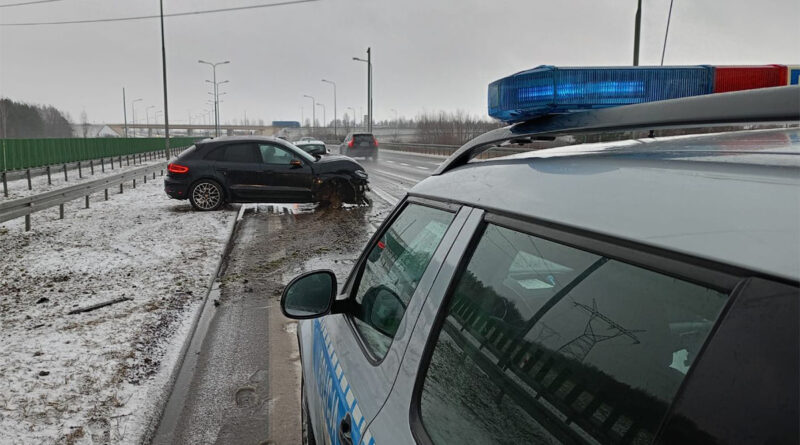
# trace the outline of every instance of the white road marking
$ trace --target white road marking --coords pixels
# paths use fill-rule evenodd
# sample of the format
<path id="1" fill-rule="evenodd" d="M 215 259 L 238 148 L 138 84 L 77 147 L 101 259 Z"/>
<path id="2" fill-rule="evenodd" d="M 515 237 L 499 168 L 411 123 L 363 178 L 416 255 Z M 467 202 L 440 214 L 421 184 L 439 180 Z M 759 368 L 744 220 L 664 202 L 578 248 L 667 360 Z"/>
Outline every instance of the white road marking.
<path id="1" fill-rule="evenodd" d="M 402 163 L 401 161 L 400 165 L 406 166 L 410 166 L 410 165 L 406 163 Z"/>
<path id="2" fill-rule="evenodd" d="M 417 166 L 416 168 L 424 170 L 430 170 L 430 168 L 421 166 Z"/>
<path id="3" fill-rule="evenodd" d="M 391 160 L 386 160 L 385 162 L 392 163 L 396 162 Z"/>
<path id="4" fill-rule="evenodd" d="M 376 172 L 383 175 L 391 177 L 395 179 L 399 179 L 405 181 L 411 182 L 415 184 L 421 180 L 422 179 L 416 179 L 410 178 L 381 170 L 376 169 L 375 172 Z"/>
<path id="5" fill-rule="evenodd" d="M 374 186 L 370 184 L 370 188 L 377 196 L 393 206 L 397 204 L 399 200 L 381 189 Z"/>

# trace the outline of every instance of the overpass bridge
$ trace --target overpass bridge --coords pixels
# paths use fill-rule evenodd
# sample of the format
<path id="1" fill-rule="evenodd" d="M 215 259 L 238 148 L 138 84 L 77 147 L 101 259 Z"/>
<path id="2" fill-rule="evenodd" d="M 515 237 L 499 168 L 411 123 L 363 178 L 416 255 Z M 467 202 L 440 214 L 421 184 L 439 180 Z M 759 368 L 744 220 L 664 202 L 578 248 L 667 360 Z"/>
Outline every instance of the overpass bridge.
<path id="1" fill-rule="evenodd" d="M 273 126 L 261 125 L 230 125 L 220 124 L 220 135 L 256 135 L 271 136 L 276 134 L 282 128 Z M 215 136 L 215 125 L 170 123 L 170 134 L 184 134 L 188 136 Z M 137 124 L 127 124 L 128 134 L 129 137 L 156 137 L 164 134 L 164 128 L 163 124 Z M 121 136 L 125 136 L 125 131 L 126 125 L 120 123 L 106 124 L 106 125 Z"/>

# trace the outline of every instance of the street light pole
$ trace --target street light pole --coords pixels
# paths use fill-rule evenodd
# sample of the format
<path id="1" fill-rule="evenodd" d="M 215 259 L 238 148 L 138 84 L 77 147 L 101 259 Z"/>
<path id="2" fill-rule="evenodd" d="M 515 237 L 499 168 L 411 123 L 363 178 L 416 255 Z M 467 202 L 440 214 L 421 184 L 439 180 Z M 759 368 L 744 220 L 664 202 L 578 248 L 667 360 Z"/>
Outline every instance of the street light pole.
<path id="1" fill-rule="evenodd" d="M 314 128 L 316 124 L 315 112 L 316 106 L 315 107 L 316 102 L 314 97 L 309 95 L 302 95 L 306 98 L 310 98 L 312 102 L 312 117 L 311 134 L 313 137 L 314 133 Z"/>
<path id="2" fill-rule="evenodd" d="M 165 149 L 165 158 L 169 159 L 169 152 L 170 151 L 169 138 L 168 103 L 167 86 L 167 73 L 165 49 L 164 28 L 163 0 L 160 0 L 160 14 L 161 32 L 163 77 L 164 97 L 164 105 Z"/>
<path id="3" fill-rule="evenodd" d="M 126 139 L 128 136 L 127 112 L 127 106 L 126 101 L 125 88 L 123 87 L 123 104 L 124 126 L 124 133 Z"/>
<path id="4" fill-rule="evenodd" d="M 137 99 L 136 99 L 131 102 L 132 112 L 132 116 L 133 124 L 135 127 L 136 124 L 135 111 L 135 103 L 144 100 L 141 98 Z M 134 127 L 133 133 L 134 137 L 136 137 L 136 130 Z"/>
<path id="5" fill-rule="evenodd" d="M 639 66 L 639 57 L 640 35 L 641 22 L 642 4 L 642 0 L 638 0 L 637 13 L 636 11 L 635 22 L 634 49 L 633 52 L 633 66 Z"/>
<path id="6" fill-rule="evenodd" d="M 212 68 L 213 77 L 214 93 L 213 92 L 214 98 L 215 134 L 219 138 L 219 121 L 218 98 L 218 85 L 216 79 L 216 65 L 227 64 L 231 61 L 226 61 L 213 63 L 202 60 L 198 60 L 198 63 L 210 65 Z"/>
<path id="7" fill-rule="evenodd" d="M 324 79 L 322 79 L 322 82 L 328 83 L 332 85 L 333 85 L 334 97 L 334 135 L 338 143 L 338 133 L 337 128 L 338 130 L 337 119 L 337 102 L 336 83 L 332 81 Z"/>
<path id="8" fill-rule="evenodd" d="M 367 119 L 366 128 L 367 132 L 372 132 L 372 123 L 373 119 L 372 114 L 372 75 L 371 52 L 371 48 L 367 48 L 367 60 L 356 57 L 353 57 L 353 60 L 367 63 L 368 72 L 367 93 Z"/>

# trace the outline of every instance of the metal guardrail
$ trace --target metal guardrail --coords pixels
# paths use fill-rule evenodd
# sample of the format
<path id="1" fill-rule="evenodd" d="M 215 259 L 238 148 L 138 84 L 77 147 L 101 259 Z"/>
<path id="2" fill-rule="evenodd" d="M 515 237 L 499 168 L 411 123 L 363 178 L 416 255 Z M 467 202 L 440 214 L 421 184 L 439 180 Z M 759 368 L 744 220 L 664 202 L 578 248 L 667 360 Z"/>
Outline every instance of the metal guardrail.
<path id="1" fill-rule="evenodd" d="M 0 203 L 0 223 L 25 216 L 25 230 L 29 231 L 31 227 L 31 214 L 54 207 L 58 205 L 60 219 L 64 219 L 64 204 L 77 199 L 85 198 L 85 208 L 89 208 L 90 200 L 90 195 L 104 190 L 104 199 L 109 200 L 108 190 L 112 187 L 119 186 L 119 192 L 124 193 L 124 182 L 132 181 L 132 188 L 136 188 L 136 179 L 143 178 L 143 183 L 147 183 L 147 177 L 152 174 L 153 181 L 158 171 L 162 177 L 167 163 L 160 163 L 155 165 L 151 165 L 89 182 L 7 202 Z"/>

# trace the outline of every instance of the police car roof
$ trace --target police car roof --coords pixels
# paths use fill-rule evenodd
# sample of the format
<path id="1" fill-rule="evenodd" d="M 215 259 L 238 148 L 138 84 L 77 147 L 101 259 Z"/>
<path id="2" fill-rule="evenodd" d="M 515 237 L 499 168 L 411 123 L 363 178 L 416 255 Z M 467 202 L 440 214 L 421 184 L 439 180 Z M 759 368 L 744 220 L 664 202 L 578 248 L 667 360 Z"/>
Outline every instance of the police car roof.
<path id="1" fill-rule="evenodd" d="M 781 129 L 628 141 L 562 147 L 466 164 L 420 182 L 410 191 L 411 195 L 453 201 L 629 240 L 743 268 L 796 282 L 800 279 L 800 129 Z"/>

